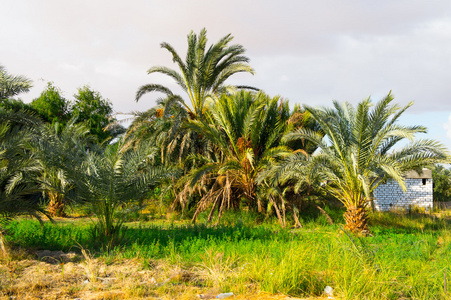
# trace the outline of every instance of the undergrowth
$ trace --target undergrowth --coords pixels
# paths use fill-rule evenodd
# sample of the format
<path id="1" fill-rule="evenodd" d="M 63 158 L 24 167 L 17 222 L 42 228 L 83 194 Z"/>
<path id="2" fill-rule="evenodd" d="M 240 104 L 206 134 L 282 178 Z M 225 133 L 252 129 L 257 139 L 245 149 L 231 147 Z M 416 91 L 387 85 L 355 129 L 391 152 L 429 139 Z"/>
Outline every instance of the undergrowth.
<path id="1" fill-rule="evenodd" d="M 438 299 L 447 297 L 446 292 L 450 287 L 443 277 L 450 278 L 451 242 L 451 233 L 448 219 L 425 215 L 378 213 L 370 215 L 372 236 L 364 238 L 355 237 L 340 229 L 341 224 L 327 225 L 320 219 L 303 221 L 302 229 L 282 229 L 271 222 L 253 226 L 248 219 L 226 216 L 223 224 L 215 227 L 203 224 L 193 225 L 171 225 L 167 226 L 144 223 L 127 227 L 124 232 L 122 244 L 111 249 L 107 252 L 101 250 L 93 240 L 90 224 L 52 224 L 47 222 L 42 226 L 36 221 L 22 219 L 6 224 L 6 239 L 9 244 L 27 248 L 72 251 L 77 251 L 77 244 L 105 259 L 137 259 L 141 261 L 143 268 L 152 268 L 152 261 L 163 261 L 195 273 L 198 278 L 193 285 L 211 286 L 225 291 L 244 292 L 251 290 L 259 290 L 296 296 L 321 296 L 325 287 L 329 285 L 334 288 L 334 295 L 346 299 Z"/>

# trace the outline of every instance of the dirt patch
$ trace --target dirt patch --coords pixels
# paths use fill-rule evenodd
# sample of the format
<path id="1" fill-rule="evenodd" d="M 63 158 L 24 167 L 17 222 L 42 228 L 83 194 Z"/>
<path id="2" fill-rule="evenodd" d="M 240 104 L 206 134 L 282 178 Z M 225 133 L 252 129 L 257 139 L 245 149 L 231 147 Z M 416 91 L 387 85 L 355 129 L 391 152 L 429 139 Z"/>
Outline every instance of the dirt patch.
<path id="1" fill-rule="evenodd" d="M 81 256 L 76 253 L 73 252 L 65 253 L 62 251 L 40 250 L 35 252 L 36 256 L 38 260 L 43 261 L 50 263 L 61 263 L 76 262 L 81 260 Z"/>
<path id="2" fill-rule="evenodd" d="M 4 259 L 0 265 L 0 299 L 70 299 L 74 300 L 127 299 L 197 299 L 213 299 L 221 292 L 217 289 L 207 286 L 195 269 L 184 269 L 179 266 L 170 265 L 166 262 L 157 260 L 145 263 L 136 259 L 106 261 L 105 259 L 93 258 L 87 254 L 84 258 L 81 254 L 44 250 L 36 252 L 35 259 L 10 260 Z M 274 295 L 251 290 L 248 294 L 239 293 L 226 299 L 256 299 L 293 300 L 301 298 L 291 298 L 285 295 Z"/>

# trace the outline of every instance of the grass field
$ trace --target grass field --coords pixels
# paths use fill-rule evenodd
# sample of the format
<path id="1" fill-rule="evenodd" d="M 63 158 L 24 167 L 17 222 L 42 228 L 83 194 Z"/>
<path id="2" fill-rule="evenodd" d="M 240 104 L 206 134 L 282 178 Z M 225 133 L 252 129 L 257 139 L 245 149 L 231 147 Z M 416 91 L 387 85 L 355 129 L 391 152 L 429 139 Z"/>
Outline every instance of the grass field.
<path id="1" fill-rule="evenodd" d="M 83 219 L 53 223 L 47 222 L 42 226 L 37 221 L 25 219 L 10 222 L 6 227 L 6 241 L 15 251 L 3 260 L 0 273 L 2 296 L 35 299 L 47 293 L 47 299 L 130 299 L 208 299 L 221 292 L 232 292 L 242 299 L 272 299 L 288 299 L 285 297 L 325 297 L 324 288 L 331 285 L 335 299 L 444 299 L 448 298 L 451 252 L 451 220 L 446 216 L 383 213 L 371 215 L 371 237 L 358 238 L 345 233 L 339 224 L 329 225 L 321 218 L 305 221 L 302 229 L 282 229 L 272 223 L 253 225 L 251 220 L 235 215 L 224 218 L 224 224 L 216 227 L 166 222 L 129 223 L 121 236 L 120 246 L 101 247 L 93 233 L 90 223 Z M 32 257 L 30 253 L 42 253 L 42 249 L 49 250 L 49 257 Z M 74 252 L 70 258 L 58 251 Z M 24 282 L 35 288 L 24 288 Z"/>

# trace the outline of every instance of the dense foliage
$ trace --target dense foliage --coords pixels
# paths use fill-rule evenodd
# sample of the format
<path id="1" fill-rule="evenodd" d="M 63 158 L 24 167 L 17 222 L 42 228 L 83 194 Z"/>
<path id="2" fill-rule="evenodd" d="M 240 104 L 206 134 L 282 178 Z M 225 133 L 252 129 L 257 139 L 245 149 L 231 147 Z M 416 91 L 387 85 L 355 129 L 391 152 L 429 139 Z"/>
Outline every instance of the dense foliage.
<path id="1" fill-rule="evenodd" d="M 59 123 L 63 126 L 69 119 L 71 114 L 70 109 L 70 105 L 69 101 L 65 99 L 62 95 L 62 91 L 53 85 L 53 83 L 49 82 L 46 88 L 39 97 L 33 100 L 30 105 L 45 121 L 52 124 Z"/>
<path id="2" fill-rule="evenodd" d="M 409 105 L 403 108 L 393 104 L 391 93 L 374 106 L 369 98 L 355 106 L 333 102 L 333 108 L 291 107 L 281 96 L 272 97 L 251 87 L 227 84 L 230 77 L 241 72 L 254 74 L 243 46 L 231 43 L 230 33 L 209 47 L 205 28 L 198 35 L 192 32 L 187 36 L 188 47 L 185 61 L 168 42 L 160 45 L 171 54 L 178 71 L 161 65 L 150 68 L 148 74 L 159 73 L 171 77 L 186 95 L 178 95 L 161 84 L 147 84 L 138 89 L 135 101 L 150 92 L 164 93 L 155 106 L 145 112 L 139 112 L 127 132 L 114 120 L 112 103 L 89 86 L 82 86 L 71 101 L 64 98 L 61 91 L 51 83 L 30 105 L 11 98 L 31 88 L 31 81 L 22 76 L 11 76 L 0 66 L 0 194 L 0 212 L 6 215 L 43 212 L 56 216 L 66 216 L 68 203 L 85 203 L 96 217 L 96 231 L 111 242 L 121 230 L 126 214 L 141 208 L 144 200 L 157 195 L 169 209 L 195 221 L 204 211 L 209 211 L 208 223 L 216 216 L 218 223 L 225 210 L 247 211 L 261 218 L 276 217 L 283 228 L 293 221 L 300 228 L 304 202 L 320 199 L 315 205 L 322 213 L 327 214 L 320 206 L 331 198 L 342 202 L 346 208 L 346 227 L 355 233 L 367 232 L 367 209 L 373 191 L 382 180 L 393 177 L 402 187 L 405 172 L 447 161 L 448 153 L 439 142 L 428 140 L 414 141 L 415 134 L 427 131 L 423 126 L 403 126 L 396 122 Z M 449 197 L 449 181 L 440 180 L 435 189 L 443 191 L 442 198 Z M 392 152 L 394 146 L 404 139 L 409 139 L 411 144 Z M 436 167 L 435 176 L 444 171 Z"/>
<path id="3" fill-rule="evenodd" d="M 38 119 L 22 111 L 14 112 L 0 109 L 0 214 L 4 217 L 9 218 L 23 214 L 30 214 L 38 217 L 37 213 L 45 213 L 39 201 L 39 187 L 36 178 L 42 169 L 37 160 L 36 155 L 31 146 L 32 139 L 35 134 L 35 129 L 40 123 Z"/>
<path id="4" fill-rule="evenodd" d="M 434 201 L 438 201 L 442 202 L 447 201 L 451 201 L 451 170 L 446 168 L 441 165 L 436 165 L 432 170 L 432 175 L 434 187 L 433 188 L 433 193 Z"/>

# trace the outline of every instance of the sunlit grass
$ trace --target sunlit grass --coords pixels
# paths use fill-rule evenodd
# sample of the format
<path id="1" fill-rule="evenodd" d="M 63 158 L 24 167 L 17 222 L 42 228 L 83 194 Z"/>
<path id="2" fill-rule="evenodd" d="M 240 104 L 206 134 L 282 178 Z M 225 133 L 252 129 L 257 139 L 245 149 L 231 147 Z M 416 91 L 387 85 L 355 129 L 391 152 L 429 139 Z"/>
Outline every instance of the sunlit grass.
<path id="1" fill-rule="evenodd" d="M 271 222 L 254 226 L 249 220 L 239 220 L 239 216 L 224 218 L 226 224 L 215 227 L 204 225 L 135 223 L 124 232 L 123 244 L 103 253 L 92 239 L 89 224 L 57 224 L 45 223 L 42 227 L 37 221 L 25 220 L 14 221 L 7 226 L 7 242 L 27 248 L 77 251 L 77 243 L 106 261 L 131 259 L 140 261 L 143 269 L 153 269 L 156 262 L 167 265 L 175 275 L 168 275 L 161 282 L 168 281 L 200 288 L 210 287 L 219 291 L 233 291 L 237 294 L 262 291 L 297 296 L 322 296 L 325 286 L 333 287 L 335 296 L 345 299 L 429 299 L 446 298 L 444 278 L 446 273 L 450 279 L 451 239 L 450 220 L 444 217 L 439 218 L 429 215 L 377 213 L 371 215 L 371 228 L 373 235 L 365 238 L 358 238 L 348 234 L 340 229 L 341 224 L 325 225 L 321 219 L 304 221 L 301 229 L 281 229 Z M 169 289 L 166 285 L 157 289 Z"/>

